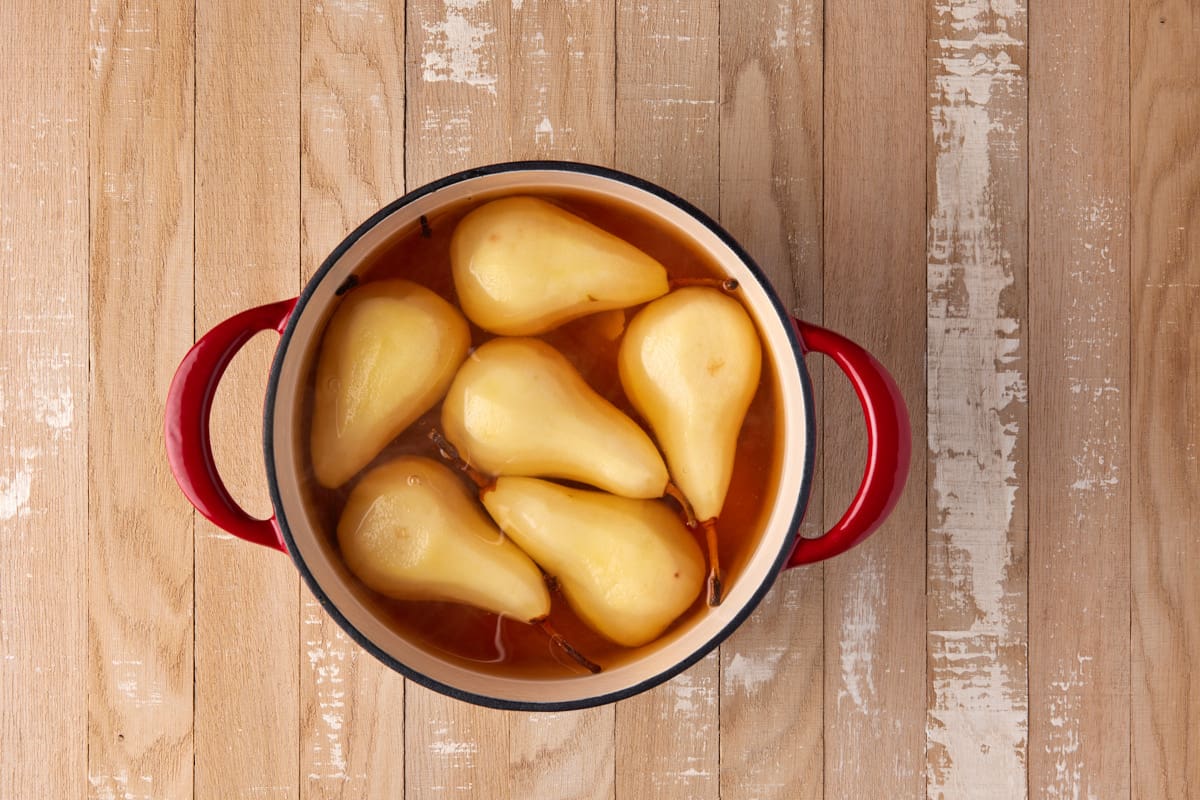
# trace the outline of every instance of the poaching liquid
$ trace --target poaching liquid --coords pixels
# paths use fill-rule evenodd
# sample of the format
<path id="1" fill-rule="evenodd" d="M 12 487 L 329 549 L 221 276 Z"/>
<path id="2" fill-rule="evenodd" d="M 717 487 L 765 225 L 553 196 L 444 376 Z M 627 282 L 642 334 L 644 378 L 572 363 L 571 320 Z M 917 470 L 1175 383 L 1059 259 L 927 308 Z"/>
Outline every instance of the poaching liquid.
<path id="1" fill-rule="evenodd" d="M 362 587 L 375 613 L 389 622 L 398 635 L 472 669 L 508 676 L 543 679 L 587 673 L 535 626 L 456 603 L 393 600 Z M 737 582 L 751 551 L 764 529 L 776 489 L 782 448 L 776 433 L 782 429 L 778 382 L 771 359 L 764 353 L 760 383 L 742 426 L 730 487 L 718 524 L 720 559 L 726 597 Z M 458 308 L 450 266 L 449 245 L 456 224 L 472 209 L 498 196 L 481 199 L 468 197 L 402 232 L 344 283 L 339 293 L 376 280 L 404 278 L 429 288 Z M 556 204 L 640 248 L 665 266 L 670 279 L 726 277 L 708 254 L 682 234 L 642 211 L 582 194 L 544 191 L 529 194 Z M 561 351 L 594 390 L 652 433 L 624 396 L 617 369 L 617 354 L 625 327 L 642 306 L 585 316 L 538 337 Z M 581 622 L 560 593 L 553 590 L 550 623 L 577 649 L 602 667 L 610 668 L 656 645 L 628 648 L 613 643 Z M 402 454 L 420 455 L 444 462 L 427 434 L 440 426 L 441 402 L 398 435 L 359 475 Z M 338 551 L 336 536 L 338 518 L 357 476 L 334 491 L 321 486 L 309 472 L 304 479 L 307 500 L 334 552 Z M 302 440 L 306 449 L 311 422 L 317 358 L 313 360 L 305 386 Z M 695 602 L 668 630 L 690 625 L 709 611 L 702 588 Z M 496 337 L 471 323 L 472 349 Z M 703 532 L 698 528 L 693 532 L 702 553 L 707 553 Z"/>

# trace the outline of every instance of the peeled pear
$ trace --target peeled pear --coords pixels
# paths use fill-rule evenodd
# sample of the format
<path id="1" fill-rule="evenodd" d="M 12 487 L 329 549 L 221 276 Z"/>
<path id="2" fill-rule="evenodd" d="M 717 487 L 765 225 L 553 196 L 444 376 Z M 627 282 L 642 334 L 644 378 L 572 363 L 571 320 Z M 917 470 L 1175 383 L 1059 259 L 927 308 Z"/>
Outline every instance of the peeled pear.
<path id="1" fill-rule="evenodd" d="M 552 477 L 582 482 L 628 498 L 661 498 L 668 482 L 667 468 L 654 444 L 638 424 L 594 391 L 563 355 L 541 340 L 522 338 L 496 338 L 477 348 L 464 362 L 449 389 L 441 409 L 444 435 L 468 464 L 489 474 Z"/>
<path id="2" fill-rule="evenodd" d="M 515 196 L 488 202 L 463 217 L 452 235 L 450 253 L 454 281 L 463 312 L 480 327 L 501 335 L 522 336 L 539 334 L 586 314 L 636 305 L 661 296 L 669 290 L 665 267 L 638 248 L 553 204 L 533 197 Z"/>
<path id="3" fill-rule="evenodd" d="M 557 581 L 561 592 L 578 616 L 590 627 L 618 644 L 635 648 L 656 638 L 695 601 L 703 586 L 705 567 L 701 550 L 675 513 L 661 501 L 625 498 L 601 492 L 571 488 L 535 478 L 501 477 L 480 497 L 489 513 L 505 533 Z"/>
<path id="4" fill-rule="evenodd" d="M 759 381 L 761 366 L 761 346 L 754 323 L 739 301 L 713 288 L 680 288 L 646 306 L 631 320 L 618 354 L 619 375 L 627 397 L 652 428 L 666 458 L 672 479 L 691 505 L 698 520 L 718 518 L 728 492 L 740 430 Z"/>
<path id="5" fill-rule="evenodd" d="M 550 614 L 550 597 L 542 574 L 531 559 L 498 530 L 479 507 L 472 493 L 449 468 L 428 458 L 407 455 L 372 469 L 355 485 L 345 505 L 336 532 L 345 564 L 368 587 L 390 597 L 409 600 L 439 600 L 463 603 L 524 622 L 536 622 Z"/>
<path id="6" fill-rule="evenodd" d="M 326 327 L 318 361 L 311 438 L 311 458 L 316 479 L 330 489 L 341 485 L 369 463 L 394 438 L 441 399 L 470 347 L 470 329 L 465 319 L 452 305 L 430 290 L 406 280 L 389 280 L 366 284 L 351 290 L 344 298 Z"/>

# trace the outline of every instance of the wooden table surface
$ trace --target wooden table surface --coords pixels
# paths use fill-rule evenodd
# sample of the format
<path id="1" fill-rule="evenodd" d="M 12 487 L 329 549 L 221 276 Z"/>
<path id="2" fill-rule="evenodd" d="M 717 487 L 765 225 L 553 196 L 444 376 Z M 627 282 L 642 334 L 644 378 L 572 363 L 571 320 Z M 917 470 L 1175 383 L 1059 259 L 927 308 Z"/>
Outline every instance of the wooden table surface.
<path id="1" fill-rule="evenodd" d="M 0 24 L 0 798 L 865 798 L 1200 798 L 1200 4 L 1193 0 L 903 0 L 708 0 L 573 2 L 538 0 L 97 0 L 39 5 L 3 0 Z M 887 527 L 867 544 L 824 565 L 788 571 L 760 610 L 720 650 L 665 686 L 615 705 L 576 713 L 534 714 L 480 710 L 404 682 L 357 648 L 324 615 L 285 556 L 229 538 L 193 513 L 175 486 L 162 453 L 163 398 L 174 368 L 195 337 L 242 308 L 294 295 L 331 248 L 363 218 L 407 189 L 466 166 L 532 156 L 606 163 L 662 183 L 718 217 L 751 251 L 798 314 L 855 337 L 895 371 L 912 413 L 915 448 L 907 490 Z M 259 417 L 273 338 L 262 334 L 236 360 L 217 397 L 218 459 L 238 498 L 267 515 Z M 840 515 L 863 467 L 862 420 L 844 379 L 815 359 L 821 447 L 807 534 Z"/>

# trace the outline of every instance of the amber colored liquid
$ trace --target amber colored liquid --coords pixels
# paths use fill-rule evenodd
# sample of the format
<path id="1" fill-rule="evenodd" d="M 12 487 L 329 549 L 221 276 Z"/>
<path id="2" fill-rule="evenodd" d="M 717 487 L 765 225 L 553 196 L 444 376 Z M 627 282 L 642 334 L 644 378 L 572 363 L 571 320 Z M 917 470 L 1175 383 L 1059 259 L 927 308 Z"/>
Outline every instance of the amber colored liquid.
<path id="1" fill-rule="evenodd" d="M 480 669 L 511 676 L 554 678 L 584 672 L 536 627 L 456 603 L 398 601 L 375 594 L 377 613 L 389 620 L 399 634 L 442 655 Z M 778 383 L 769 359 L 764 356 L 761 382 L 742 427 L 730 489 L 718 522 L 720 559 L 727 592 L 735 584 L 763 527 L 775 489 L 780 453 L 777 441 Z M 671 278 L 725 277 L 707 255 L 687 239 L 635 209 L 619 207 L 581 195 L 539 193 L 542 198 L 555 203 L 641 248 L 665 266 Z M 481 202 L 469 197 L 400 237 L 357 275 L 359 283 L 401 277 L 426 286 L 457 306 L 449 259 L 449 240 L 458 221 Z M 621 312 L 603 312 L 564 325 L 540 337 L 562 352 L 596 391 L 650 431 L 626 399 L 618 375 L 617 358 Z M 558 592 L 553 592 L 550 621 L 577 649 L 602 666 L 612 666 L 637 655 L 639 650 L 618 646 L 583 624 Z M 364 471 L 404 453 L 440 458 L 426 435 L 440 424 L 440 402 L 392 442 Z M 354 480 L 334 491 L 322 487 L 309 475 L 305 484 L 335 553 L 337 520 Z M 709 611 L 702 593 L 673 626 L 687 626 Z M 471 324 L 472 345 L 477 347 L 495 336 Z M 305 424 L 310 426 L 315 364 L 308 381 Z M 631 320 L 639 307 L 624 310 L 623 320 Z M 701 550 L 707 552 L 703 535 L 696 531 Z"/>

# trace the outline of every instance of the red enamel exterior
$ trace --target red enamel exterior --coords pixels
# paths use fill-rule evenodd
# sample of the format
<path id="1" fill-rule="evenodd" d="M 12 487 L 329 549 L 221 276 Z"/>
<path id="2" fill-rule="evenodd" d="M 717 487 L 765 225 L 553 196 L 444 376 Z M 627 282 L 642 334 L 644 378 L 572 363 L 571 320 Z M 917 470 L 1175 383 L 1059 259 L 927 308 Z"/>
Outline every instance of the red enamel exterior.
<path id="1" fill-rule="evenodd" d="M 182 361 L 175 374 L 167 395 L 165 414 L 166 447 L 169 464 L 182 491 L 201 514 L 222 529 L 242 539 L 286 552 L 286 548 L 274 516 L 265 520 L 254 518 L 242 509 L 232 497 L 218 474 L 212 451 L 209 429 L 210 416 L 217 385 L 234 355 L 257 333 L 267 330 L 282 332 L 296 303 L 296 297 L 247 310 L 224 321 L 198 340 Z"/>
<path id="2" fill-rule="evenodd" d="M 840 520 L 821 537 L 816 539 L 799 538 L 786 566 L 791 567 L 820 561 L 837 555 L 860 543 L 879 528 L 898 501 L 907 479 L 911 453 L 911 426 L 907 408 L 899 388 L 890 374 L 871 354 L 847 338 L 815 325 L 792 319 L 804 351 L 828 355 L 848 377 L 862 405 L 867 429 L 867 460 L 860 486 L 851 504 Z"/>

